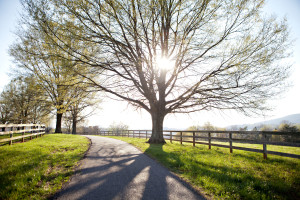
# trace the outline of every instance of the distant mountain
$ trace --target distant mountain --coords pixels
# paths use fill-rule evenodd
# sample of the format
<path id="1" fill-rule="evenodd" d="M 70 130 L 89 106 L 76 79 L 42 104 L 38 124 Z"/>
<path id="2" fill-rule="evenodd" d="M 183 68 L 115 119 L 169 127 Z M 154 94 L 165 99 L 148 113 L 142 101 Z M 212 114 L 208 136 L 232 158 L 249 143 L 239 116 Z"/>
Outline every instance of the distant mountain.
<path id="1" fill-rule="evenodd" d="M 291 115 L 290 115 L 283 117 L 270 120 L 259 122 L 253 124 L 249 124 L 233 125 L 227 127 L 225 127 L 229 129 L 233 127 L 238 128 L 242 128 L 246 126 L 248 127 L 248 130 L 252 130 L 254 127 L 258 127 L 257 128 L 263 125 L 268 125 L 273 127 L 277 127 L 279 125 L 283 122 L 287 122 L 293 124 L 300 124 L 300 114 L 293 114 Z"/>

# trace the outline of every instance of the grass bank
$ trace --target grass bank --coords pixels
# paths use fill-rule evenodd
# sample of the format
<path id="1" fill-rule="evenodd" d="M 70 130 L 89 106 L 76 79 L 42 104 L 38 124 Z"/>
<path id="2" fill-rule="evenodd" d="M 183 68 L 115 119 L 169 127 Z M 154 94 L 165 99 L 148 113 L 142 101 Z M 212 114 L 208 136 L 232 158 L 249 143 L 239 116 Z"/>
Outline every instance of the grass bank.
<path id="1" fill-rule="evenodd" d="M 0 149 L 0 199 L 45 199 L 60 189 L 63 183 L 66 182 L 73 173 L 78 161 L 83 157 L 89 146 L 89 141 L 85 137 L 76 135 L 56 134 L 51 134 L 23 143 L 15 144 L 11 146 L 1 146 Z"/>
<path id="2" fill-rule="evenodd" d="M 263 159 L 261 154 L 257 153 L 235 150 L 233 154 L 230 154 L 228 149 L 216 147 L 212 147 L 212 150 L 208 150 L 206 145 L 197 145 L 195 149 L 189 144 L 180 145 L 179 143 L 168 143 L 164 145 L 151 145 L 145 143 L 145 139 L 118 137 L 111 137 L 125 141 L 137 147 L 152 157 L 190 183 L 195 187 L 217 199 L 251 199 L 255 200 L 260 199 L 300 199 L 300 160 L 269 155 L 267 160 Z M 299 154 L 300 148 L 293 148 L 289 147 L 285 150 L 280 147 L 283 151 Z M 277 150 L 273 145 L 272 150 Z"/>

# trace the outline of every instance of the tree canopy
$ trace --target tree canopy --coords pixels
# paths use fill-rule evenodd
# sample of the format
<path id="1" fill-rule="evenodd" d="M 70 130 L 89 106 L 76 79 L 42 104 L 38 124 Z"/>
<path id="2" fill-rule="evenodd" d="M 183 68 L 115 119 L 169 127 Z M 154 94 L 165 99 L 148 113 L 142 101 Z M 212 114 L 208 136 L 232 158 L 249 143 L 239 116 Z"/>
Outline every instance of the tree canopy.
<path id="1" fill-rule="evenodd" d="M 73 129 L 76 133 L 76 123 L 79 119 L 79 112 L 82 112 L 88 105 L 82 106 L 82 98 L 88 98 L 88 87 L 82 80 L 83 78 L 70 69 L 78 64 L 77 69 L 80 69 L 82 74 L 85 70 L 83 65 L 71 59 L 71 58 L 66 52 L 54 43 L 60 39 L 50 38 L 44 31 L 38 20 L 35 20 L 34 16 L 28 9 L 27 12 L 23 13 L 20 23 L 21 25 L 16 32 L 17 38 L 16 42 L 10 47 L 10 54 L 14 59 L 19 69 L 19 73 L 29 74 L 36 82 L 37 86 L 43 89 L 47 97 L 47 101 L 51 104 L 55 111 L 56 119 L 56 124 L 55 133 L 62 133 L 62 124 L 63 114 L 69 111 L 75 112 Z M 61 30 L 62 24 L 52 24 L 52 30 L 57 31 Z M 64 41 L 72 45 L 72 38 Z M 76 46 L 74 42 L 72 46 Z"/>
<path id="2" fill-rule="evenodd" d="M 68 66 L 81 75 L 96 88 L 109 93 L 149 112 L 152 118 L 152 135 L 149 142 L 154 143 L 164 142 L 162 134 L 164 117 L 169 113 L 187 113 L 205 110 L 218 109 L 233 109 L 247 114 L 258 113 L 263 110 L 267 109 L 266 101 L 281 92 L 285 85 L 289 67 L 283 60 L 289 55 L 287 51 L 289 42 L 286 20 L 279 21 L 272 17 L 266 17 L 262 14 L 263 0 L 108 0 L 22 0 L 23 4 L 37 27 L 47 36 L 47 40 L 60 52 L 57 56 L 65 60 L 83 64 L 87 70 L 82 74 L 79 65 Z"/>
<path id="3" fill-rule="evenodd" d="M 49 116 L 51 109 L 51 105 L 47 101 L 45 93 L 41 87 L 36 83 L 35 79 L 31 76 L 27 77 L 19 76 L 11 81 L 4 89 L 0 95 L 0 122 L 3 124 L 9 123 L 22 124 L 32 123 L 34 124 L 39 123 L 43 123 L 47 124 L 47 121 L 49 121 Z"/>

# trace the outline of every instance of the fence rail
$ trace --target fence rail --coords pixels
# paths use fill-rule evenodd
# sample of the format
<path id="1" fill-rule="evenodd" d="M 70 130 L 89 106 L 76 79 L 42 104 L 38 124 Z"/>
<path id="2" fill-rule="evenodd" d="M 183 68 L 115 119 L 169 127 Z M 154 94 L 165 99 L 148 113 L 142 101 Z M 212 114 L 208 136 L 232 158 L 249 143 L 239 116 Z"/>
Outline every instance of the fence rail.
<path id="1" fill-rule="evenodd" d="M 34 138 L 35 137 L 41 136 L 45 134 L 45 125 L 37 124 L 0 124 L 0 143 L 10 142 L 9 143 L 11 146 L 15 140 L 21 140 L 21 142 L 25 142 L 25 138 L 30 138 L 30 140 Z M 14 137 L 14 134 L 19 135 Z"/>
<path id="2" fill-rule="evenodd" d="M 180 142 L 180 144 L 184 143 L 192 143 L 195 148 L 196 144 L 208 145 L 208 148 L 211 149 L 211 146 L 223 147 L 224 148 L 229 148 L 231 154 L 234 149 L 239 150 L 262 153 L 264 158 L 267 159 L 268 154 L 300 159 L 300 155 L 267 150 L 267 145 L 273 145 L 295 147 L 300 147 L 300 132 L 286 132 L 264 131 L 185 131 L 169 130 L 167 131 L 163 131 L 163 133 L 165 140 L 170 140 L 171 144 L 174 141 Z M 123 131 L 101 131 L 96 135 L 109 136 L 118 136 L 138 138 L 143 138 L 148 139 L 151 135 L 151 130 L 127 130 Z M 253 148 L 245 147 L 234 146 L 234 143 L 253 144 L 261 144 L 263 145 L 262 149 L 257 149 Z"/>

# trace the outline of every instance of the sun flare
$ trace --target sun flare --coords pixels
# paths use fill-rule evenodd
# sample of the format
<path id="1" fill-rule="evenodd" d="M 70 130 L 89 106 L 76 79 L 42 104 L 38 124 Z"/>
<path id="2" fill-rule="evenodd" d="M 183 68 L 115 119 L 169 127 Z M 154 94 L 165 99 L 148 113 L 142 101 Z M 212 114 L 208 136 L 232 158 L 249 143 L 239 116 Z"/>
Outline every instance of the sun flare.
<path id="1" fill-rule="evenodd" d="M 173 60 L 169 58 L 164 57 L 160 57 L 156 59 L 156 64 L 158 69 L 163 70 L 169 70 L 173 68 L 174 68 L 174 64 L 175 64 Z"/>

